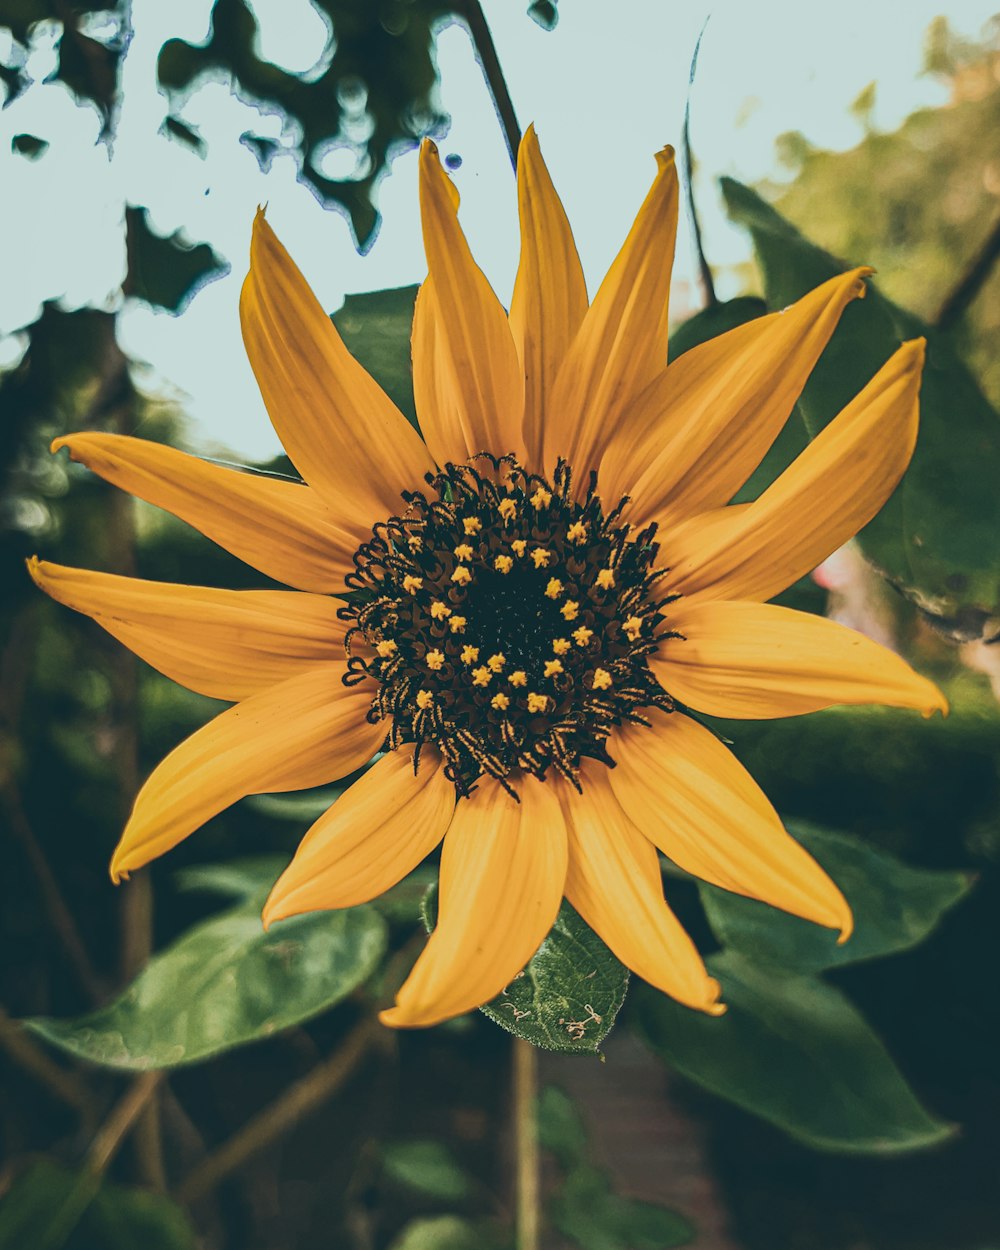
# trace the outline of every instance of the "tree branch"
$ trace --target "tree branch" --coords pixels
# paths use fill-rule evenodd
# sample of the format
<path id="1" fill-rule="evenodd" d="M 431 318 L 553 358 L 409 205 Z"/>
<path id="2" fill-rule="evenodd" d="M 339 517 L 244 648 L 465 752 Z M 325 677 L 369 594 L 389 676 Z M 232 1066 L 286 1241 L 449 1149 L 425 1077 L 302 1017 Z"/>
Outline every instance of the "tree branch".
<path id="1" fill-rule="evenodd" d="M 539 1250 L 540 1202 L 539 1152 L 536 1115 L 537 1086 L 537 1053 L 531 1043 L 516 1037 L 513 1044 L 513 1118 L 515 1154 L 515 1243 L 517 1250 Z"/>
<path id="2" fill-rule="evenodd" d="M 491 33 L 479 0 L 464 0 L 461 9 L 476 51 L 477 56 L 493 100 L 495 111 L 505 139 L 512 165 L 516 171 L 518 150 L 522 136 L 520 127 Z"/>
<path id="3" fill-rule="evenodd" d="M 1000 256 L 1000 218 L 998 218 L 989 234 L 980 248 L 973 256 L 965 272 L 952 290 L 943 301 L 937 314 L 932 323 L 938 330 L 947 331 L 955 325 L 972 303 L 987 280 Z"/>

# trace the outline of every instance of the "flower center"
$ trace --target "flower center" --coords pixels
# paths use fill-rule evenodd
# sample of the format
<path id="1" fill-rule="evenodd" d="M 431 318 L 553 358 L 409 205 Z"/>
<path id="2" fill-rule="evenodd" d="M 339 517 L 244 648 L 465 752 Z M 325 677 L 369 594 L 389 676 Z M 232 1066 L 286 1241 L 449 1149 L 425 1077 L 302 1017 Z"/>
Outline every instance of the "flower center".
<path id="1" fill-rule="evenodd" d="M 628 498 L 605 514 L 593 474 L 583 502 L 572 497 L 570 467 L 560 461 L 551 481 L 526 471 L 512 456 L 500 459 L 476 456 L 484 471 L 465 463 L 426 478 L 431 492 L 405 492 L 405 513 L 380 523 L 354 556 L 356 571 L 348 576 L 349 602 L 339 613 L 352 624 L 347 633 L 348 685 L 373 676 L 379 683 L 368 720 L 390 719 L 389 746 L 432 744 L 445 756 L 447 774 L 462 796 L 486 773 L 515 794 L 510 778 L 520 770 L 543 778 L 552 767 L 578 787 L 579 761 L 586 756 L 611 764 L 605 743 L 613 727 L 626 721 L 645 723 L 640 708 L 673 706 L 647 666 L 647 656 L 667 636 L 662 609 L 677 597 L 656 598 L 654 585 L 664 570 L 653 570 L 655 524 L 636 534 L 620 518 Z"/>

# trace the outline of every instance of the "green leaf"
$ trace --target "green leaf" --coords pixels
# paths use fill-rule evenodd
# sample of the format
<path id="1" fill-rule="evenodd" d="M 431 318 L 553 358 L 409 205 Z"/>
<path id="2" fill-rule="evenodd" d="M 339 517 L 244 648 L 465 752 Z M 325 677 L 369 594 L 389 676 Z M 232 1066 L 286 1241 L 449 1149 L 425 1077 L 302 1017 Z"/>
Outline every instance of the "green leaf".
<path id="1" fill-rule="evenodd" d="M 859 536 L 863 551 L 885 576 L 947 632 L 961 639 L 980 637 L 1000 608 L 1000 588 L 995 572 L 1000 565 L 1000 494 L 994 487 L 1000 475 L 1000 420 L 947 338 L 891 302 L 870 284 L 867 298 L 850 305 L 799 401 L 809 431 L 814 437 L 864 386 L 904 339 L 926 335 L 929 352 L 922 385 L 920 435 L 910 468 L 889 502 Z M 769 305 L 781 308 L 849 266 L 812 244 L 751 189 L 725 178 L 721 185 L 730 217 L 752 233 Z"/>
<path id="2" fill-rule="evenodd" d="M 391 1244 L 389 1250 L 484 1250 L 485 1242 L 480 1228 L 470 1222 L 453 1215 L 444 1215 L 433 1217 L 425 1217 L 411 1221 Z"/>
<path id="3" fill-rule="evenodd" d="M 253 903 L 259 910 L 273 884 L 288 865 L 288 856 L 274 855 L 261 855 L 222 863 L 195 865 L 177 870 L 173 878 L 181 890 L 212 893 Z"/>
<path id="4" fill-rule="evenodd" d="M 72 1250 L 98 1247 L 102 1250 L 132 1250 L 139 1245 L 145 1250 L 194 1250 L 196 1239 L 184 1213 L 165 1196 L 112 1184 L 86 1172 L 71 1172 L 44 1159 L 31 1164 L 14 1182 L 0 1206 L 0 1250 L 55 1250 L 66 1245 Z"/>
<path id="5" fill-rule="evenodd" d="M 695 1230 L 687 1220 L 671 1210 L 649 1203 L 624 1198 L 612 1193 L 606 1173 L 589 1165 L 576 1167 L 567 1177 L 562 1191 L 549 1204 L 549 1215 L 556 1228 L 585 1250 L 662 1250 L 687 1244 L 694 1236 Z"/>
<path id="6" fill-rule="evenodd" d="M 418 288 L 414 285 L 362 294 L 348 295 L 341 309 L 333 314 L 332 320 L 351 353 L 380 385 L 412 424 L 417 425 L 413 393 L 410 341 L 415 299 Z"/>
<path id="7" fill-rule="evenodd" d="M 63 1050 L 103 1066 L 136 1070 L 173 1067 L 193 1063 L 245 1043 L 267 1037 L 313 1017 L 340 1002 L 375 971 L 386 947 L 386 921 L 370 906 L 310 914 L 276 923 L 266 934 L 260 925 L 261 893 L 192 928 L 154 957 L 129 988 L 112 1003 L 86 1016 L 68 1020 L 37 1018 L 25 1022 L 29 1028 Z M 216 873 L 214 888 L 226 888 L 224 877 Z M 238 879 L 231 879 L 231 891 L 238 889 Z"/>
<path id="8" fill-rule="evenodd" d="M 515 976 L 501 994 L 480 1008 L 486 1016 L 512 1034 L 545 1049 L 567 1053 L 599 1053 L 599 1047 L 612 1028 L 628 989 L 628 971 L 565 900 L 552 929 L 526 968 Z M 427 891 L 422 906 L 425 925 L 430 932 L 436 922 L 437 886 Z"/>
<path id="9" fill-rule="evenodd" d="M 932 932 L 946 912 L 966 895 L 974 880 L 969 874 L 911 868 L 886 852 L 853 837 L 801 823 L 789 823 L 789 830 L 814 856 L 841 888 L 854 912 L 855 930 L 848 942 L 838 946 L 836 933 L 753 900 L 746 899 L 700 881 L 698 886 L 709 922 L 720 942 L 755 963 L 768 963 L 797 972 L 811 972 L 883 956 L 914 947 Z"/>
<path id="10" fill-rule="evenodd" d="M 639 1030 L 654 1052 L 682 1074 L 780 1128 L 811 1147 L 829 1151 L 888 1155 L 936 1145 L 949 1138 L 955 1130 L 923 1109 L 882 1044 L 859 1013 L 839 991 L 809 976 L 778 976 L 772 966 L 755 964 L 735 951 L 727 951 L 708 959 L 709 968 L 722 982 L 727 1013 L 713 1018 L 686 1008 L 648 987 L 640 986 L 634 997 Z"/>
<path id="11" fill-rule="evenodd" d="M 392 1142 L 384 1145 L 382 1155 L 385 1174 L 398 1184 L 444 1202 L 462 1202 L 470 1193 L 470 1182 L 466 1173 L 455 1160 L 446 1146 L 438 1141 L 429 1139 L 404 1142 Z"/>
<path id="12" fill-rule="evenodd" d="M 11 142 L 11 151 L 30 160 L 36 160 L 43 155 L 50 145 L 48 141 L 28 133 L 20 133 L 13 136 Z"/>
<path id="13" fill-rule="evenodd" d="M 554 1155 L 564 1169 L 568 1170 L 583 1160 L 586 1146 L 586 1131 L 576 1106 L 572 1099 L 560 1089 L 548 1085 L 540 1093 L 536 1111 L 539 1140 L 542 1147 Z"/>
<path id="14" fill-rule="evenodd" d="M 690 349 L 767 313 L 768 309 L 763 299 L 756 296 L 743 296 L 712 305 L 697 313 L 674 329 L 669 341 L 669 358 L 672 362 Z"/>
<path id="15" fill-rule="evenodd" d="M 292 822 L 305 826 L 312 823 L 326 812 L 329 808 L 344 792 L 344 786 L 335 786 L 299 793 L 251 796 L 246 801 L 253 809 L 270 818 Z"/>
<path id="16" fill-rule="evenodd" d="M 210 246 L 204 243 L 193 245 L 183 242 L 180 230 L 166 237 L 154 232 L 149 225 L 146 209 L 128 205 L 126 209 L 126 240 L 128 267 L 123 289 L 126 295 L 138 298 L 176 314 L 182 311 L 202 286 L 229 271 L 230 265 L 219 258 Z"/>
<path id="17" fill-rule="evenodd" d="M 196 153 L 200 157 L 204 159 L 207 152 L 207 145 L 198 130 L 184 122 L 177 117 L 168 114 L 161 125 L 159 133 L 164 134 L 180 142 Z"/>

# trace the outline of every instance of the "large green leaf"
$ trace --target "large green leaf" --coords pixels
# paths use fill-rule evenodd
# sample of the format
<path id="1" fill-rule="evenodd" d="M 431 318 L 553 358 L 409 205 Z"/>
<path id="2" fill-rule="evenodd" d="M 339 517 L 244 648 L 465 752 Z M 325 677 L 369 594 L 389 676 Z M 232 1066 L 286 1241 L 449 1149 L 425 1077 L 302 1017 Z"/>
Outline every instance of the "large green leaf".
<path id="1" fill-rule="evenodd" d="M 510 1033 L 545 1049 L 569 1053 L 599 1053 L 600 1045 L 612 1028 L 628 989 L 628 971 L 565 900 L 551 931 L 525 969 L 516 975 L 500 995 L 480 1008 L 486 1015 Z M 428 890 L 423 903 L 424 922 L 429 931 L 435 926 L 437 910 L 437 887 Z"/>
<path id="2" fill-rule="evenodd" d="M 758 965 L 733 950 L 709 958 L 710 971 L 721 979 L 727 1014 L 716 1019 L 688 1009 L 656 991 L 641 985 L 634 995 L 638 1027 L 653 1050 L 680 1073 L 770 1122 L 814 1148 L 842 1152 L 891 1154 L 939 1144 L 953 1134 L 954 1129 L 925 1111 L 881 1043 L 859 1013 L 839 991 L 812 977 L 779 975 L 772 965 Z"/>
<path id="3" fill-rule="evenodd" d="M 251 892 L 234 907 L 193 927 L 152 960 L 127 990 L 110 1004 L 85 1016 L 68 1020 L 38 1018 L 25 1022 L 37 1034 L 74 1055 L 105 1066 L 130 1069 L 169 1068 L 198 1061 L 241 1044 L 264 1038 L 312 1017 L 340 1002 L 375 971 L 386 947 L 386 924 L 376 910 L 366 906 L 331 912 L 314 913 L 277 923 L 265 934 L 259 919 L 263 892 L 254 892 L 245 875 L 216 872 L 214 881 L 202 884 L 238 895 L 244 887 Z"/>
<path id="4" fill-rule="evenodd" d="M 450 1203 L 460 1203 L 468 1196 L 472 1182 L 445 1144 L 433 1139 L 387 1142 L 381 1150 L 384 1174 L 400 1185 L 439 1201 Z"/>
<path id="5" fill-rule="evenodd" d="M 870 285 L 867 298 L 850 305 L 802 395 L 799 406 L 811 434 L 815 435 L 859 392 L 903 340 L 924 334 L 929 342 L 921 396 L 921 425 L 917 447 L 906 477 L 882 512 L 861 532 L 860 541 L 868 558 L 943 629 L 961 638 L 979 637 L 1000 608 L 1000 494 L 994 486 L 1000 475 L 1000 419 L 945 336 L 925 326 Z M 780 308 L 848 267 L 809 241 L 752 190 L 727 178 L 721 184 L 730 216 L 751 231 L 770 306 Z"/>
<path id="6" fill-rule="evenodd" d="M 487 1246 L 499 1244 L 481 1226 L 453 1215 L 422 1217 L 411 1221 L 391 1244 L 390 1250 L 486 1250 Z"/>
<path id="7" fill-rule="evenodd" d="M 855 916 L 855 931 L 847 943 L 838 944 L 836 933 L 760 903 L 700 882 L 699 887 L 710 925 L 723 945 L 755 963 L 769 963 L 798 972 L 810 972 L 882 956 L 910 948 L 924 939 L 937 925 L 946 911 L 963 898 L 974 880 L 969 874 L 911 868 L 880 849 L 855 838 L 799 823 L 789 823 L 789 830 L 816 858 L 845 893 Z"/>
<path id="8" fill-rule="evenodd" d="M 0 1250 L 79 1250 L 134 1250 L 139 1245 L 145 1250 L 195 1250 L 195 1236 L 183 1212 L 165 1196 L 108 1183 L 101 1184 L 101 1178 L 86 1172 L 73 1173 L 46 1160 L 38 1160 L 17 1178 L 0 1205 Z"/>
<path id="9" fill-rule="evenodd" d="M 556 1228 L 584 1250 L 663 1250 L 684 1245 L 693 1239 L 695 1230 L 687 1220 L 672 1210 L 653 1204 L 623 1197 L 612 1192 L 606 1172 L 589 1165 L 581 1165 L 569 1173 L 562 1189 L 548 1204 L 548 1213 Z"/>
<path id="10" fill-rule="evenodd" d="M 341 309 L 333 314 L 332 320 L 351 353 L 378 382 L 411 423 L 417 425 L 413 393 L 410 338 L 417 289 L 416 285 L 361 294 L 348 295 Z"/>

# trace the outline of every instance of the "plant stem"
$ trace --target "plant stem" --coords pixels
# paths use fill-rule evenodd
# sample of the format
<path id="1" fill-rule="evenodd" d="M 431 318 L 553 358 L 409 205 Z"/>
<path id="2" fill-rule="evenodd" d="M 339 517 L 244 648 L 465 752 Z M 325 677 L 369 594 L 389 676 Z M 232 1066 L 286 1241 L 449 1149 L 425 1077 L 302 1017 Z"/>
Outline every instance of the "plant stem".
<path id="1" fill-rule="evenodd" d="M 505 139 L 512 165 L 516 171 L 518 150 L 522 136 L 511 96 L 502 70 L 495 45 L 479 0 L 466 0 L 461 8 L 475 48 L 477 56 L 493 100 L 496 113 Z"/>
<path id="2" fill-rule="evenodd" d="M 516 1179 L 515 1186 L 515 1250 L 539 1250 L 540 1203 L 539 1154 L 536 1115 L 537 1087 L 537 1054 L 533 1045 L 517 1037 L 513 1045 L 513 1111 Z"/>
<path id="3" fill-rule="evenodd" d="M 953 327 L 972 303 L 988 278 L 1000 256 L 1000 218 L 998 218 L 984 242 L 974 255 L 960 280 L 944 300 L 932 324 L 939 330 L 946 331 Z"/>
<path id="4" fill-rule="evenodd" d="M 336 1051 L 254 1117 L 221 1146 L 210 1154 L 180 1184 L 175 1195 L 178 1201 L 189 1205 L 204 1197 L 222 1180 L 236 1170 L 254 1154 L 270 1145 L 295 1126 L 301 1117 L 315 1111 L 345 1083 L 367 1053 L 379 1027 L 373 1020 L 365 1019 L 350 1032 Z"/>
<path id="5" fill-rule="evenodd" d="M 704 306 L 708 308 L 714 307 L 718 302 L 712 273 L 704 252 L 699 218 L 693 193 L 693 163 L 690 138 L 690 116 L 691 94 L 696 73 L 701 42 L 708 21 L 707 17 L 695 46 L 691 62 L 682 133 L 682 152 L 684 165 L 686 202 L 698 264 L 699 278 Z"/>
<path id="6" fill-rule="evenodd" d="M 55 1096 L 76 1110 L 87 1119 L 93 1119 L 95 1111 L 94 1101 L 86 1087 L 81 1085 L 72 1074 L 51 1060 L 48 1055 L 32 1041 L 17 1021 L 11 1019 L 4 1009 L 0 1006 L 0 1046 L 11 1061 L 33 1076 Z"/>

